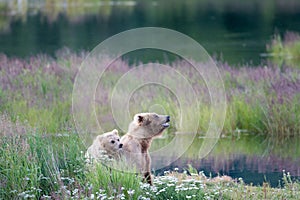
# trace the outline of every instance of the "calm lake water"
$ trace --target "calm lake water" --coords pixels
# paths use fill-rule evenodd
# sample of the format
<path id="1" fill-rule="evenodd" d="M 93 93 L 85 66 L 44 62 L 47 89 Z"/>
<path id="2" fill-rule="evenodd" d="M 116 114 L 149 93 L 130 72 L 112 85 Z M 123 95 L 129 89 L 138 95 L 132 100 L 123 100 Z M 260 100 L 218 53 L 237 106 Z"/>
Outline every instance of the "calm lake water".
<path id="1" fill-rule="evenodd" d="M 228 175 L 237 179 L 241 177 L 245 183 L 257 185 L 261 185 L 265 181 L 269 182 L 273 188 L 279 185 L 279 181 L 282 181 L 283 171 L 290 172 L 294 179 L 300 179 L 300 138 L 296 139 L 295 138 L 279 143 L 270 139 L 266 139 L 260 136 L 246 135 L 239 137 L 235 137 L 221 138 L 211 152 L 206 157 L 199 159 L 199 151 L 204 138 L 194 137 L 189 134 L 187 135 L 175 135 L 172 137 L 163 138 L 154 140 L 151 150 L 152 152 L 152 166 L 156 174 L 160 175 L 169 170 L 174 170 L 174 168 L 178 168 L 181 172 L 186 169 L 188 169 L 189 164 L 199 171 L 203 171 L 207 176 Z M 184 154 L 179 159 L 171 153 L 171 155 L 163 153 L 153 153 L 169 144 L 172 139 L 176 139 L 174 149 L 183 149 L 192 140 L 192 144 Z M 165 164 L 171 162 L 171 164 L 165 167 L 161 167 Z"/>
<path id="2" fill-rule="evenodd" d="M 200 43 L 211 55 L 215 55 L 221 59 L 232 64 L 249 63 L 259 64 L 264 58 L 266 44 L 270 42 L 271 37 L 276 33 L 282 34 L 288 30 L 300 32 L 300 2 L 295 0 L 258 1 L 260 0 L 238 1 L 234 0 L 212 1 L 207 0 L 201 1 L 192 0 L 186 1 L 175 0 L 171 2 L 158 0 L 124 1 L 94 1 L 66 0 L 62 1 L 40 0 L 22 0 L 16 1 L 0 0 L 0 52 L 13 56 L 27 56 L 39 53 L 46 53 L 54 55 L 56 50 L 67 47 L 77 51 L 84 49 L 89 51 L 102 41 L 113 35 L 126 30 L 139 27 L 152 26 L 163 27 L 173 29 L 188 35 Z"/>
<path id="3" fill-rule="evenodd" d="M 172 1 L 149 0 L 139 1 L 95 1 L 66 0 L 62 1 L 40 0 L 20 0 L 16 1 L 0 0 L 0 53 L 4 53 L 10 56 L 18 56 L 25 57 L 39 53 L 47 53 L 55 56 L 55 52 L 63 47 L 67 47 L 75 51 L 91 50 L 102 41 L 119 32 L 135 28 L 149 26 L 163 27 L 179 31 L 191 37 L 200 43 L 211 54 L 231 64 L 250 63 L 259 64 L 265 59 L 266 45 L 275 33 L 282 34 L 288 31 L 295 31 L 300 32 L 300 1 L 292 0 L 285 0 L 265 1 L 257 0 L 239 1 L 235 0 L 213 1 L 208 0 L 200 1 L 193 0 L 183 1 L 176 0 Z M 177 167 L 181 170 L 190 164 L 199 170 L 203 170 L 207 174 L 217 175 L 217 173 L 229 175 L 235 178 L 242 177 L 246 183 L 262 184 L 264 180 L 269 181 L 274 186 L 278 186 L 278 181 L 282 176 L 282 170 L 286 170 L 296 177 L 300 177 L 300 141 L 295 139 L 278 144 L 260 137 L 252 136 L 247 136 L 239 138 L 222 138 L 206 158 L 199 159 L 197 154 L 203 140 L 196 138 L 188 151 L 181 157 L 163 169 L 159 169 L 155 172 L 160 175 L 165 170 L 171 170 Z M 152 150 L 158 149 L 168 143 L 174 136 L 163 139 L 157 139 L 153 144 Z M 157 164 L 168 161 L 172 156 L 161 156 L 153 157 L 153 168 L 157 169 Z M 157 54 L 146 55 L 155 60 Z M 181 141 L 189 141 L 193 138 L 181 138 Z M 179 137 L 190 137 L 183 135 Z"/>

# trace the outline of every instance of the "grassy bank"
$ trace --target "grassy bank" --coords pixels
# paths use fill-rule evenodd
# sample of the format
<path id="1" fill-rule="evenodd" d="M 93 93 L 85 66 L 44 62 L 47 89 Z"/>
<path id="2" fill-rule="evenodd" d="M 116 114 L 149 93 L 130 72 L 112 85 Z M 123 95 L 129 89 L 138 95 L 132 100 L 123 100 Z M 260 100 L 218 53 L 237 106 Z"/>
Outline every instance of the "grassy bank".
<path id="1" fill-rule="evenodd" d="M 27 59 L 11 58 L 0 54 L 0 112 L 6 114 L 14 123 L 17 119 L 42 132 L 53 133 L 74 130 L 74 126 L 71 113 L 72 93 L 74 80 L 79 67 L 86 54 L 74 54 L 67 50 L 58 51 L 55 59 L 44 55 L 33 56 Z M 272 64 L 257 66 L 232 67 L 224 63 L 217 63 L 224 82 L 227 99 L 227 111 L 223 134 L 231 134 L 238 131 L 243 132 L 262 134 L 276 138 L 280 141 L 285 138 L 299 136 L 300 130 L 300 100 L 300 73 L 299 68 L 287 66 L 282 67 Z M 170 63 L 170 65 L 188 79 L 199 101 L 200 105 L 198 110 L 192 102 L 184 111 L 193 117 L 182 127 L 187 133 L 195 123 L 199 123 L 198 133 L 205 133 L 208 127 L 212 112 L 209 91 L 205 83 L 189 64 L 182 61 Z M 154 85 L 142 87 L 133 93 L 129 105 L 129 110 L 132 115 L 138 112 L 147 111 L 153 104 L 161 105 L 166 112 L 173 117 L 172 123 L 173 131 L 180 129 L 180 107 L 176 96 L 165 88 Z M 121 60 L 117 60 L 107 69 L 99 82 L 95 96 L 95 100 L 99 122 L 104 130 L 115 128 L 111 107 L 111 94 L 108 88 L 114 88 L 121 76 L 134 67 Z M 142 79 L 146 69 L 140 68 L 137 73 Z M 95 65 L 101 65 L 104 60 L 95 60 Z M 175 94 L 180 96 L 185 95 L 185 91 L 181 91 L 182 94 Z M 148 73 L 158 74 L 157 70 Z M 137 84 L 134 80 L 128 85 Z M 174 80 L 178 77 L 168 77 Z"/>
<path id="2" fill-rule="evenodd" d="M 228 177 L 212 178 L 208 177 L 192 168 L 187 169 L 191 174 L 190 176 L 185 173 L 171 172 L 166 172 L 164 176 L 155 177 L 154 182 L 154 186 L 142 183 L 140 178 L 135 175 L 109 169 L 109 168 L 100 164 L 91 170 L 84 163 L 83 151 L 85 150 L 83 146 L 80 142 L 80 138 L 75 134 L 70 134 L 54 136 L 44 135 L 37 135 L 33 133 L 29 135 L 20 135 L 12 137 L 2 136 L 0 142 L 1 153 L 0 158 L 0 198 L 5 199 L 115 199 L 205 199 L 298 199 L 300 195 L 299 191 L 300 187 L 300 183 L 292 181 L 289 173 L 283 172 L 283 180 L 279 180 L 283 186 L 279 188 L 271 188 L 266 182 L 261 186 L 252 186 L 244 184 L 243 179 L 233 180 Z"/>
<path id="3" fill-rule="evenodd" d="M 110 171 L 107 167 L 100 165 L 94 170 L 89 170 L 85 165 L 83 147 L 78 136 L 70 134 L 70 135 L 55 136 L 38 135 L 22 135 L 15 137 L 1 137 L 1 157 L 0 172 L 1 180 L 0 199 L 40 199 L 38 198 L 46 199 L 54 198 L 55 199 L 77 199 L 94 196 L 100 198 L 97 196 L 114 196 L 120 193 L 125 193 L 131 188 L 125 188 L 128 187 L 136 188 L 140 181 L 133 174 L 124 174 L 115 170 L 110 176 Z M 114 192 L 122 187 L 122 191 Z"/>
<path id="4" fill-rule="evenodd" d="M 291 67 L 300 68 L 300 35 L 294 32 L 286 32 L 282 38 L 280 35 L 275 35 L 270 45 L 267 46 L 268 53 L 270 54 L 272 62 L 276 64 L 280 67 L 283 68 L 287 66 Z"/>

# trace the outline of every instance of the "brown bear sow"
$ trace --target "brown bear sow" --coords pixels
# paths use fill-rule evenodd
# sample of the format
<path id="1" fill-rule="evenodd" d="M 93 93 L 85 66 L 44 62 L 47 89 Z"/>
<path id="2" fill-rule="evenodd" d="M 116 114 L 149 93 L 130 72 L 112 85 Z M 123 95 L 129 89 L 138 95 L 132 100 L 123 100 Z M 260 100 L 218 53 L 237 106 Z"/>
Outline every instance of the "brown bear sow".
<path id="1" fill-rule="evenodd" d="M 135 115 L 133 120 L 129 126 L 128 133 L 124 135 L 121 139 L 121 143 L 123 143 L 123 151 L 125 155 L 126 160 L 131 164 L 133 164 L 136 169 L 143 174 L 144 178 L 148 183 L 152 185 L 151 172 L 150 174 L 151 164 L 151 159 L 148 151 L 151 145 L 152 139 L 156 136 L 161 135 L 164 130 L 169 126 L 170 116 L 164 115 L 159 115 L 155 113 L 141 113 Z"/>

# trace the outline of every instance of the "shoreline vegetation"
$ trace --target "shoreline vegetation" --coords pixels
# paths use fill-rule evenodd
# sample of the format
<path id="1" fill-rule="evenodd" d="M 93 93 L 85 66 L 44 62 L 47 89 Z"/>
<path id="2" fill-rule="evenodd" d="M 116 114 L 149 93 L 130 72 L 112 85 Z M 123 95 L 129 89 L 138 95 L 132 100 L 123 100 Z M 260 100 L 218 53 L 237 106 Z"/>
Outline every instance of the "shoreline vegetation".
<path id="1" fill-rule="evenodd" d="M 27 199 L 82 199 L 86 198 L 95 199 L 169 199 L 172 195 L 174 199 L 255 199 L 295 199 L 300 198 L 300 186 L 299 181 L 294 181 L 288 172 L 283 172 L 283 180 L 279 180 L 279 188 L 271 188 L 268 183 L 258 186 L 246 185 L 242 179 L 236 180 L 229 179 L 225 181 L 221 180 L 214 182 L 208 177 L 196 171 L 192 167 L 188 169 L 190 174 L 175 172 L 168 172 L 163 176 L 157 176 L 154 180 L 154 187 L 140 183 L 140 179 L 134 175 L 111 171 L 102 165 L 98 165 L 96 170 L 92 171 L 87 170 L 84 164 L 84 154 L 85 148 L 76 133 L 71 114 L 71 104 L 73 83 L 79 66 L 87 54 L 83 53 L 73 53 L 66 48 L 57 52 L 55 58 L 44 55 L 37 55 L 22 59 L 0 55 L 0 147 L 1 151 L 0 160 L 0 199 L 14 199 L 18 198 Z M 223 79 L 227 97 L 227 113 L 222 135 L 234 137 L 236 133 L 241 134 L 260 135 L 273 140 L 280 144 L 289 139 L 300 136 L 300 99 L 299 35 L 292 33 L 287 33 L 285 38 L 274 37 L 274 41 L 267 48 L 269 53 L 273 56 L 266 64 L 259 66 L 246 66 L 232 67 L 225 63 L 217 62 L 218 66 Z M 96 98 L 100 122 L 105 130 L 114 127 L 112 115 L 108 107 L 111 98 L 106 89 L 115 84 L 120 76 L 133 67 L 121 59 L 115 61 L 106 72 L 101 81 Z M 134 113 L 138 111 L 148 109 L 149 105 L 155 104 L 164 105 L 164 109 L 172 116 L 178 116 L 178 107 L 175 97 L 162 88 L 145 87 L 141 92 L 133 96 L 130 112 Z M 206 131 L 211 114 L 208 92 L 203 80 L 198 80 L 188 64 L 182 61 L 177 61 L 169 64 L 185 75 L 189 75 L 189 79 L 201 103 L 199 108 L 200 118 L 191 119 L 191 122 L 199 122 L 198 132 L 201 137 Z M 135 103 L 141 101 L 140 97 L 146 95 L 148 100 L 143 102 L 140 107 L 134 107 Z M 178 126 L 173 119 L 168 135 L 175 131 Z M 158 98 L 163 94 L 169 94 L 166 99 Z M 196 112 L 192 107 L 185 112 Z M 60 138 L 54 133 L 62 133 Z M 67 139 L 62 139 L 65 133 Z M 189 124 L 185 127 L 188 132 Z"/>
<path id="2" fill-rule="evenodd" d="M 216 62 L 224 83 L 227 102 L 226 118 L 224 124 L 222 135 L 229 135 L 235 132 L 242 133 L 259 134 L 275 138 L 279 141 L 283 141 L 288 138 L 300 136 L 300 101 L 300 88 L 299 49 L 297 44 L 300 42 L 299 35 L 292 33 L 287 33 L 284 40 L 280 40 L 277 36 L 268 48 L 269 53 L 274 56 L 265 64 L 258 66 L 244 66 L 232 67 L 226 63 Z M 87 53 L 73 53 L 67 49 L 62 49 L 56 53 L 55 58 L 45 55 L 32 56 L 25 59 L 10 57 L 0 54 L 0 112 L 8 116 L 12 122 L 19 120 L 35 128 L 40 132 L 53 133 L 62 132 L 75 129 L 71 114 L 72 94 L 74 81 L 79 68 Z M 113 129 L 117 125 L 112 123 L 113 116 L 109 107 L 111 99 L 110 88 L 114 88 L 121 76 L 136 65 L 128 65 L 126 61 L 119 59 L 111 64 L 102 75 L 96 90 L 95 99 L 99 121 L 104 130 Z M 189 121 L 199 124 L 197 133 L 202 134 L 206 132 L 212 112 L 211 109 L 209 92 L 203 79 L 199 79 L 200 75 L 196 73 L 189 63 L 179 60 L 168 64 L 188 79 L 191 84 L 200 104 L 199 109 L 200 116 L 193 115 L 196 106 L 192 104 L 184 112 L 190 112 L 189 116 L 195 116 Z M 146 86 L 132 95 L 129 109 L 131 113 L 135 113 L 148 110 L 151 105 L 155 104 L 162 105 L 167 113 L 173 116 L 178 116 L 180 111 L 177 97 L 165 88 L 156 86 Z M 181 125 L 174 122 L 172 132 L 179 131 Z M 184 131 L 191 132 L 190 127 L 194 124 L 185 124 Z M 140 68 L 136 71 L 142 76 L 146 69 Z M 95 66 L 106 62 L 102 60 L 95 60 Z M 176 96 L 184 95 L 184 90 Z M 168 78 L 176 80 L 176 76 Z M 145 73 L 158 73 L 154 71 Z M 127 84 L 136 84 L 132 82 Z"/>
<path id="3" fill-rule="evenodd" d="M 203 173 L 198 171 L 189 164 L 183 172 L 179 172 L 179 168 L 174 168 L 173 171 L 165 171 L 163 175 L 154 177 L 153 186 L 141 182 L 142 178 L 130 173 L 125 173 L 116 169 L 112 169 L 101 163 L 93 166 L 92 171 L 89 165 L 85 165 L 84 146 L 81 142 L 77 134 L 72 134 L 67 136 L 53 137 L 37 134 L 15 136 L 13 137 L 2 136 L 0 146 L 2 153 L 0 157 L 0 195 L 1 199 L 163 199 L 254 199 L 299 199 L 300 195 L 300 183 L 292 178 L 289 172 L 282 171 L 283 178 L 278 181 L 278 187 L 271 187 L 269 183 L 265 182 L 261 185 L 245 184 L 242 178 L 234 179 L 228 176 L 222 176 L 212 177 Z"/>

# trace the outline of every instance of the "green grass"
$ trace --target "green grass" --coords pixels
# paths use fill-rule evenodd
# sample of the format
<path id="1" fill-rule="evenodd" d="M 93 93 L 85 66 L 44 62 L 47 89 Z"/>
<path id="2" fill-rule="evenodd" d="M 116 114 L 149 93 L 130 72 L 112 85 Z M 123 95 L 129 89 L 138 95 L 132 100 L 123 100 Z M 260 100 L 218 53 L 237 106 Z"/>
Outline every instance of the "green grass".
<path id="1" fill-rule="evenodd" d="M 0 145 L 1 149 L 0 164 L 1 187 L 0 192 L 0 199 L 30 198 L 35 199 L 45 196 L 50 196 L 56 199 L 64 199 L 84 197 L 89 197 L 93 194 L 98 195 L 103 192 L 108 197 L 112 196 L 116 197 L 124 194 L 127 199 L 131 195 L 132 199 L 136 199 L 139 192 L 140 179 L 135 176 L 135 174 L 120 172 L 122 171 L 112 170 L 105 166 L 100 164 L 92 169 L 85 165 L 84 153 L 85 149 L 79 138 L 76 134 L 67 134 L 64 136 L 28 135 L 18 136 L 6 136 L 1 137 Z M 132 190 L 136 190 L 134 194 L 127 193 Z"/>
<path id="2" fill-rule="evenodd" d="M 15 122 L 17 119 L 42 132 L 49 133 L 62 132 L 75 129 L 71 111 L 73 83 L 79 66 L 84 58 L 84 54 L 75 54 L 68 52 L 58 54 L 56 59 L 39 55 L 26 59 L 8 58 L 3 55 L 1 57 L 3 67 L 0 72 L 0 113 L 8 115 L 11 121 Z M 300 84 L 298 68 L 290 67 L 280 70 L 276 67 L 268 66 L 252 68 L 250 67 L 234 68 L 220 62 L 219 67 L 224 83 L 227 100 L 226 116 L 222 133 L 230 135 L 237 130 L 244 130 L 248 132 L 274 137 L 280 140 L 295 136 L 299 136 L 300 130 L 299 122 L 300 114 L 299 92 Z M 196 131 L 200 134 L 205 134 L 209 126 L 213 110 L 211 106 L 210 94 L 204 81 L 200 79 L 198 75 L 183 62 L 178 61 L 170 64 L 190 81 L 199 101 L 199 105 L 194 102 L 179 102 L 177 97 L 186 95 L 184 89 L 178 90 L 178 94 L 174 94 L 166 88 L 155 85 L 145 86 L 136 90 L 132 95 L 129 104 L 129 111 L 132 116 L 139 112 L 146 112 L 154 105 L 159 105 L 162 109 L 156 111 L 165 112 L 172 117 L 170 132 L 194 132 L 196 126 Z M 111 111 L 111 92 L 110 88 L 114 88 L 122 75 L 131 68 L 136 66 L 130 66 L 120 59 L 112 68 L 108 69 L 102 77 L 96 92 L 96 109 L 101 127 L 105 130 L 116 128 Z M 128 88 L 132 88 L 139 82 L 133 78 L 128 83 Z M 176 77 L 169 77 L 168 84 L 176 84 Z M 137 75 L 142 74 L 144 69 L 137 70 Z M 123 121 L 125 129 L 130 121 Z M 93 62 L 101 65 L 102 61 L 93 60 Z M 150 71 L 154 75 L 158 72 Z M 91 116 L 85 118 L 89 121 Z"/>
<path id="3" fill-rule="evenodd" d="M 70 68 L 68 63 L 73 59 L 71 55 L 68 59 L 62 58 L 56 61 L 46 56 L 35 56 L 35 59 L 24 59 L 23 61 L 16 59 L 10 59 L 2 57 L 0 59 L 4 62 L 3 67 L 0 72 L 0 83 L 1 81 L 0 98 L 1 105 L 0 108 L 0 112 L 8 115 L 12 121 L 20 120 L 27 123 L 32 127 L 38 128 L 42 132 L 53 133 L 65 130 L 73 126 L 72 117 L 70 114 L 71 108 L 71 97 L 75 70 Z"/>
<path id="4" fill-rule="evenodd" d="M 282 188 L 272 188 L 266 183 L 261 186 L 253 186 L 244 184 L 242 179 L 236 180 L 223 180 L 211 179 L 203 174 L 203 172 L 198 172 L 190 166 L 189 170 L 193 174 L 190 176 L 185 173 L 172 172 L 168 172 L 163 176 L 155 177 L 153 186 L 141 182 L 141 177 L 132 174 L 119 171 L 100 164 L 92 166 L 85 165 L 84 152 L 85 148 L 80 142 L 80 138 L 75 134 L 70 133 L 63 136 L 28 135 L 10 136 L 2 136 L 0 142 L 1 153 L 0 158 L 0 199 L 37 199 L 41 198 L 45 199 L 49 198 L 56 199 L 104 199 L 105 196 L 108 199 L 191 199 L 296 199 L 300 197 L 300 184 L 292 180 L 290 174 L 283 171 Z"/>
<path id="5" fill-rule="evenodd" d="M 80 143 L 78 137 L 70 136 L 67 138 L 52 138 L 48 136 L 23 135 L 14 137 L 9 136 L 1 138 L 1 152 L 4 152 L 1 156 L 1 174 L 4 187 L 1 188 L 1 196 L 5 199 L 12 199 L 18 197 L 23 197 L 33 195 L 36 197 L 45 194 L 50 194 L 51 192 L 55 192 L 59 195 L 63 195 L 62 187 L 65 185 L 72 187 L 71 183 L 64 183 L 64 177 L 81 177 L 83 174 L 82 169 L 84 164 L 82 156 L 80 154 Z"/>
<path id="6" fill-rule="evenodd" d="M 86 176 L 87 179 L 93 187 L 92 192 L 95 194 L 104 196 L 108 197 L 113 197 L 117 199 L 122 199 L 122 197 L 126 199 L 138 199 L 139 196 L 143 194 L 140 188 L 140 180 L 135 174 L 123 172 L 117 169 L 112 169 L 109 167 L 102 164 L 96 164 L 96 166 L 93 166 L 92 169 L 89 169 Z"/>
<path id="7" fill-rule="evenodd" d="M 275 35 L 270 45 L 268 45 L 267 49 L 271 56 L 272 56 L 271 61 L 276 64 L 280 67 L 284 67 L 286 65 L 291 67 L 300 68 L 300 39 L 299 34 L 292 32 L 289 32 L 285 33 L 284 38 L 279 35 Z"/>

